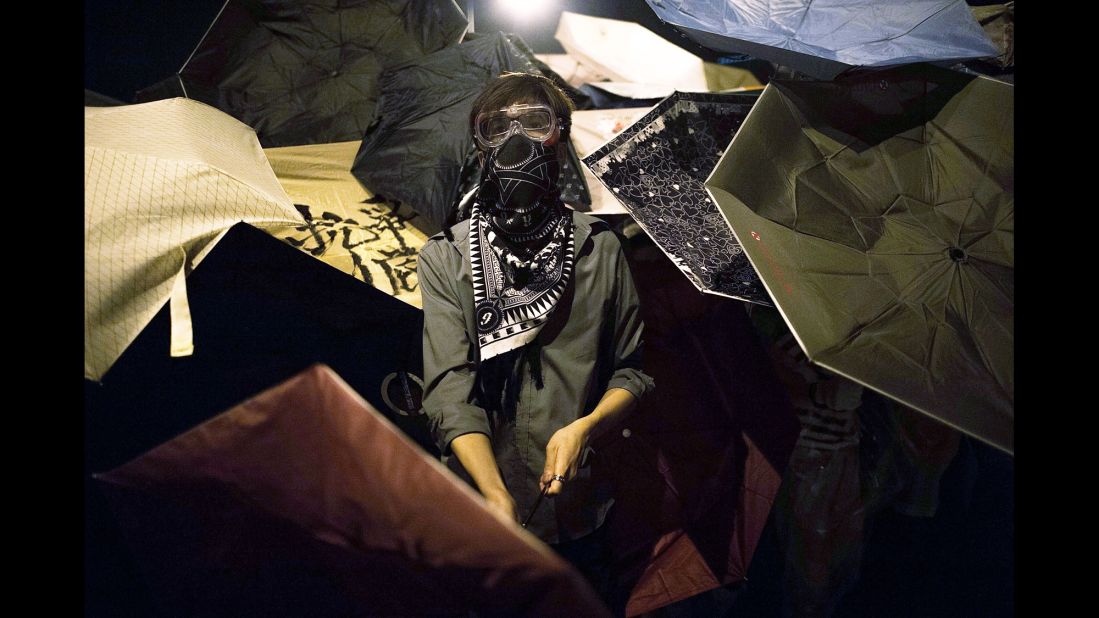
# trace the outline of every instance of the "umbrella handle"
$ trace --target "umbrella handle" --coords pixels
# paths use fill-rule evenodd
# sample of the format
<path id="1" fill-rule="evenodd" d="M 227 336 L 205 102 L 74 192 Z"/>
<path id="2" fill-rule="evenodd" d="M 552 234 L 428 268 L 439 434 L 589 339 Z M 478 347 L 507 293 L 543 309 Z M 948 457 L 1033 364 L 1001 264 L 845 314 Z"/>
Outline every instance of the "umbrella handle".
<path id="1" fill-rule="evenodd" d="M 525 529 L 533 517 L 547 493 L 551 485 L 547 485 L 542 491 L 536 501 L 530 512 L 521 525 L 521 527 Z"/>

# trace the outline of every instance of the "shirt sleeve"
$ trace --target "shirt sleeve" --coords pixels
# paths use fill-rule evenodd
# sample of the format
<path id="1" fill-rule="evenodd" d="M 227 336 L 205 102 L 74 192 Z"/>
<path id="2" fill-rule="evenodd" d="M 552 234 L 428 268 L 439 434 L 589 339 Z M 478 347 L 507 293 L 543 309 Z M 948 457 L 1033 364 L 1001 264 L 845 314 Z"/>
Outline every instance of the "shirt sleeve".
<path id="1" fill-rule="evenodd" d="M 445 251 L 449 250 L 444 241 L 429 241 L 420 252 L 417 269 L 424 314 L 423 346 L 424 384 L 423 408 L 437 445 L 444 455 L 450 454 L 450 444 L 456 437 L 469 433 L 482 433 L 491 437 L 486 411 L 474 403 L 474 389 L 476 378 L 474 363 L 470 356 L 470 342 L 456 286 L 457 268 L 452 274 L 445 266 Z"/>
<path id="2" fill-rule="evenodd" d="M 613 338 L 614 352 L 614 371 L 606 388 L 623 388 L 639 399 L 655 388 L 654 380 L 642 370 L 642 358 L 644 325 L 641 316 L 639 299 L 628 263 L 619 242 L 614 242 L 614 275 L 615 279 L 614 334 Z"/>

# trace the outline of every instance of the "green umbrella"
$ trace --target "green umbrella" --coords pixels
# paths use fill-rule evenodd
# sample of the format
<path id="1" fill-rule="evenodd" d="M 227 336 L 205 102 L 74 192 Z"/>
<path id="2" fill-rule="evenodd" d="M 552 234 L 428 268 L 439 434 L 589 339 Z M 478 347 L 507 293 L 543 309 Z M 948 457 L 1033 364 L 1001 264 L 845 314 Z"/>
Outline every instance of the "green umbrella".
<path id="1" fill-rule="evenodd" d="M 1013 86 L 920 64 L 889 71 L 868 73 L 832 82 L 771 82 L 705 183 L 809 359 L 1013 454 L 1014 365 L 1013 360 L 1014 219 L 1013 213 Z"/>

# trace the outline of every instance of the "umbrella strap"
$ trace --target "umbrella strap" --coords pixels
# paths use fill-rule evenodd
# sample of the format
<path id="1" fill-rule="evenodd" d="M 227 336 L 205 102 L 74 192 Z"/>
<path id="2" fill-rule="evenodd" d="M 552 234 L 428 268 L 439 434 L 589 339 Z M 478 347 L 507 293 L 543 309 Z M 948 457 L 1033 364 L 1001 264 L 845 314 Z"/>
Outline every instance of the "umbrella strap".
<path id="1" fill-rule="evenodd" d="M 170 299 L 171 339 L 170 356 L 175 357 L 190 356 L 194 352 L 193 341 L 193 333 L 191 315 L 186 289 L 186 269 L 187 257 L 185 252 L 181 250 L 183 257 L 183 263 L 174 278 Z"/>

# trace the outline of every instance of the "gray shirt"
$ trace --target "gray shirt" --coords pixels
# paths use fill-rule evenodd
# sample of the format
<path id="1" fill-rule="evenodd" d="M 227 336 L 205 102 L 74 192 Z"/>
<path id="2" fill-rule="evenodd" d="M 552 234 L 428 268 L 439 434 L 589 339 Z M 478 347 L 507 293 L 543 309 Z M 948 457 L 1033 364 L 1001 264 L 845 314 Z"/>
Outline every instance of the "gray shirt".
<path id="1" fill-rule="evenodd" d="M 463 434 L 477 432 L 489 436 L 503 480 L 516 502 L 519 518 L 525 518 L 537 500 L 548 440 L 558 429 L 591 412 L 608 388 L 616 387 L 628 390 L 639 399 L 654 387 L 653 380 L 641 370 L 642 324 L 636 290 L 620 242 L 604 221 L 572 210 L 575 244 L 575 266 L 568 288 L 520 363 L 533 354 L 540 368 L 541 386 L 536 385 L 529 366 L 519 368 L 522 378 L 514 421 L 494 425 L 477 400 L 475 387 L 478 359 L 469 254 L 469 220 L 451 227 L 452 241 L 441 233 L 429 239 L 420 252 L 418 270 L 425 320 L 423 344 L 425 389 L 423 405 L 439 447 L 452 468 L 464 475 L 450 449 L 451 440 Z M 578 538 L 598 528 L 612 503 L 610 480 L 601 472 L 609 462 L 597 462 L 599 454 L 590 450 L 582 459 L 577 477 L 565 484 L 556 499 L 545 498 L 527 529 L 550 544 Z"/>

